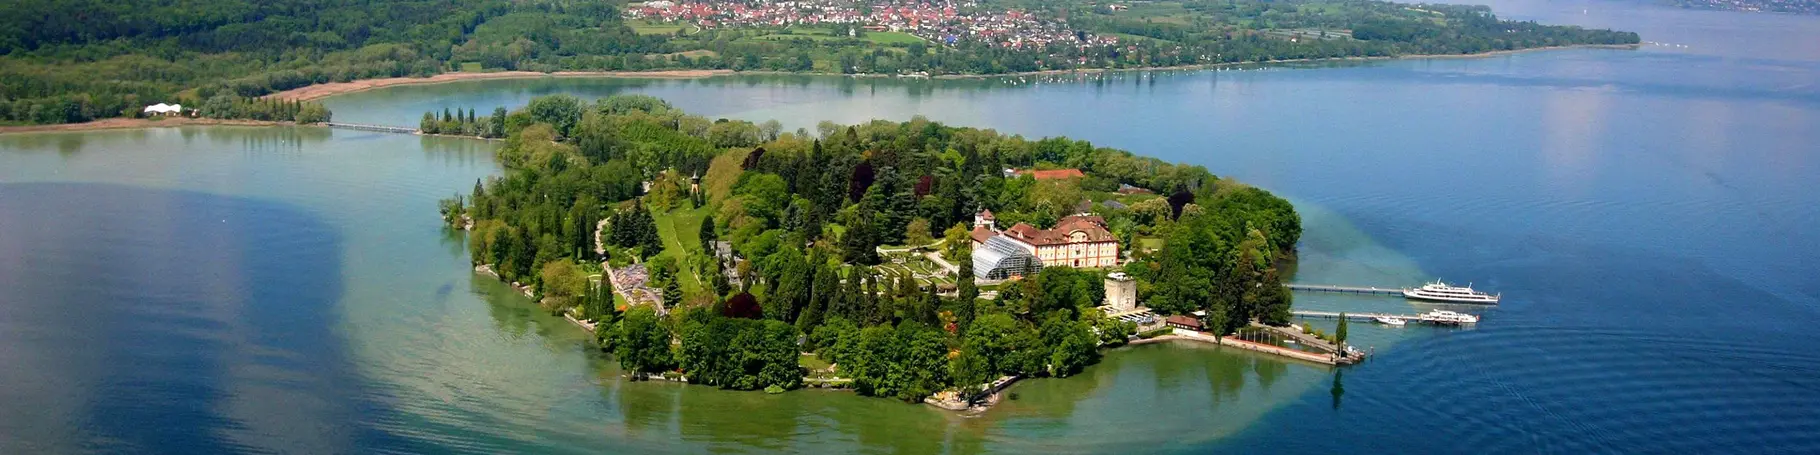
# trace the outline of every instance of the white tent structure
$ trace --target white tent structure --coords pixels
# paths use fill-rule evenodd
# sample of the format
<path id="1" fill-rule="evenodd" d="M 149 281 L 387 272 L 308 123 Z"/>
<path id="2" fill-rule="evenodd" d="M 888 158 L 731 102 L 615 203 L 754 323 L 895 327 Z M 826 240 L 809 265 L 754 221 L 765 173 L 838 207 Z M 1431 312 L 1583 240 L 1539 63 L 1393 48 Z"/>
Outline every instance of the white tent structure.
<path id="1" fill-rule="evenodd" d="M 150 115 L 180 115 L 183 111 L 181 104 L 169 104 L 159 103 L 144 108 L 143 113 Z"/>

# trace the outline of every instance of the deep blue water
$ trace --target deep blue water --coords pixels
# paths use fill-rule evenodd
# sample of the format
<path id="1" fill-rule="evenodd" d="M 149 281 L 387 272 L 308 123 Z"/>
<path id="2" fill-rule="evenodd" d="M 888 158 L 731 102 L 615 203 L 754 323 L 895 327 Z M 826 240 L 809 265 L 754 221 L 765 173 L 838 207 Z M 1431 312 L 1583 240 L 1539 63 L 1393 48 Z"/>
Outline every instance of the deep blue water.
<path id="1" fill-rule="evenodd" d="M 1506 17 L 1641 31 L 1652 44 L 1636 50 L 1574 50 L 1471 59 L 1406 61 L 1182 73 L 1146 73 L 1001 81 L 828 80 L 783 77 L 677 81 L 522 81 L 414 88 L 342 101 L 361 115 L 411 120 L 404 112 L 364 111 L 368 103 L 401 103 L 405 113 L 451 105 L 517 105 L 536 94 L 571 93 L 588 98 L 626 91 L 658 95 L 696 112 L 811 128 L 821 118 L 846 122 L 915 116 L 1036 136 L 1065 135 L 1173 160 L 1193 162 L 1291 197 L 1311 215 L 1299 281 L 1390 286 L 1441 277 L 1504 293 L 1508 299 L 1473 330 L 1363 335 L 1385 347 L 1370 363 L 1345 371 L 1338 400 L 1325 385 L 1248 426 L 1241 434 L 1184 452 L 1281 450 L 1287 453 L 1420 452 L 1443 453 L 1611 453 L 1820 452 L 1820 357 L 1809 348 L 1820 344 L 1820 177 L 1820 18 L 1678 10 L 1631 2 L 1495 2 Z M 1323 295 L 1299 295 L 1298 306 L 1317 308 L 1421 311 L 1426 307 Z"/>
<path id="2" fill-rule="evenodd" d="M 0 141 L 0 393 L 0 452 L 403 452 L 778 451 L 969 452 L 1592 453 L 1820 453 L 1820 299 L 1820 57 L 1820 18 L 1680 10 L 1621 2 L 1500 0 L 1493 5 L 1506 17 L 1636 30 L 1654 44 L 1635 50 L 1572 50 L 1491 57 L 1018 80 L 916 81 L 764 76 L 687 81 L 517 80 L 399 88 L 329 99 L 339 120 L 409 125 L 425 110 L 520 105 L 537 94 L 649 93 L 710 116 L 782 121 L 791 128 L 915 116 L 1033 136 L 1066 135 L 1165 159 L 1193 162 L 1294 199 L 1306 218 L 1299 282 L 1395 286 L 1440 277 L 1503 293 L 1507 300 L 1470 331 L 1354 326 L 1354 340 L 1377 349 L 1372 361 L 1337 372 L 1292 363 L 1197 370 L 1171 362 L 1125 361 L 1088 377 L 1019 386 L 1032 400 L 977 419 L 948 419 L 878 402 L 800 392 L 773 397 L 622 383 L 570 333 L 466 273 L 463 246 L 434 227 L 432 202 L 495 170 L 483 149 L 433 139 L 305 130 L 240 134 L 227 129 L 28 136 Z M 1298 294 L 1299 308 L 1416 312 L 1430 308 L 1389 299 Z M 1164 446 L 1109 447 L 1097 441 L 1171 438 Z M 743 414 L 793 417 L 754 423 Z M 1172 392 L 1205 384 L 1206 393 Z"/>
<path id="3" fill-rule="evenodd" d="M 17 452 L 224 453 L 283 445 L 305 451 L 343 451 L 336 440 L 370 444 L 386 437 L 346 423 L 377 406 L 362 400 L 341 338 L 333 332 L 342 291 L 340 234 L 309 213 L 286 204 L 189 192 L 91 183 L 0 183 L 0 298 L 0 365 L 0 413 L 13 438 L 40 432 L 73 436 L 62 440 L 74 446 L 13 447 Z"/>

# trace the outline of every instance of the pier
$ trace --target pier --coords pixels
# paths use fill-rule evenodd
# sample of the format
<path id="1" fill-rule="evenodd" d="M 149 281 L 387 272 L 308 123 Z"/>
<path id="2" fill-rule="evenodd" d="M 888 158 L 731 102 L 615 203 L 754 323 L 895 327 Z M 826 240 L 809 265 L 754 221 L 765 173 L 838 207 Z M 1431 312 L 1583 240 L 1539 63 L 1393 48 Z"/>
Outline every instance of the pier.
<path id="1" fill-rule="evenodd" d="M 1286 286 L 1293 291 L 1300 291 L 1346 293 L 1361 294 L 1392 295 L 1403 296 L 1403 290 L 1399 288 L 1387 288 L 1329 285 L 1307 284 L 1286 284 Z"/>
<path id="2" fill-rule="evenodd" d="M 323 122 L 322 125 L 332 128 L 346 129 L 387 133 L 410 134 L 417 134 L 418 130 L 414 128 L 394 126 L 363 124 L 331 122 Z"/>
<path id="3" fill-rule="evenodd" d="M 1439 325 L 1453 325 L 1472 324 L 1478 322 L 1478 316 L 1468 314 L 1447 312 L 1434 312 L 1417 315 L 1406 315 L 1382 313 L 1362 313 L 1295 310 L 1290 312 L 1295 317 L 1337 319 L 1343 314 L 1348 320 L 1365 321 L 1369 322 L 1379 318 L 1393 319 L 1411 322 Z"/>

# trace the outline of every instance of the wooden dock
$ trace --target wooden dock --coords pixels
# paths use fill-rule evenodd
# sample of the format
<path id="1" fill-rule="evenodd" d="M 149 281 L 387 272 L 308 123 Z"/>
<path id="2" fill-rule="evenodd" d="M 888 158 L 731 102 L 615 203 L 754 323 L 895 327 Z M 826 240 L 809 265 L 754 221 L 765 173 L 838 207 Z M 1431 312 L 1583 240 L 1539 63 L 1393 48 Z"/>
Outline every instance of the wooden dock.
<path id="1" fill-rule="evenodd" d="M 1406 322 L 1424 323 L 1438 325 L 1453 325 L 1472 324 L 1478 322 L 1478 316 L 1467 314 L 1456 314 L 1457 316 L 1438 315 L 1432 314 L 1408 315 L 1381 313 L 1362 313 L 1295 310 L 1290 312 L 1295 317 L 1314 318 L 1338 319 L 1343 313 L 1348 320 L 1363 321 L 1372 321 L 1378 318 L 1396 319 Z"/>
<path id="2" fill-rule="evenodd" d="M 322 125 L 332 128 L 346 129 L 377 132 L 407 134 L 415 134 L 419 131 L 415 128 L 394 126 L 331 122 L 323 122 Z"/>
<path id="3" fill-rule="evenodd" d="M 1403 290 L 1398 288 L 1387 288 L 1329 285 L 1307 284 L 1286 284 L 1286 286 L 1293 291 L 1327 292 L 1340 293 L 1368 294 L 1387 295 L 1403 295 Z"/>

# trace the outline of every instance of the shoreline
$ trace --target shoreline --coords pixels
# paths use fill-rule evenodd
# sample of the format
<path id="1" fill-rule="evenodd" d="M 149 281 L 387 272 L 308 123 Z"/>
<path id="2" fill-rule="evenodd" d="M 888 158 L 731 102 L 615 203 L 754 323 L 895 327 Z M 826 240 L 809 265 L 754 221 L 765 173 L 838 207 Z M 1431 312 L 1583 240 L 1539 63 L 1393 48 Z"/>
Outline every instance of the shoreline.
<path id="1" fill-rule="evenodd" d="M 1173 334 L 1159 336 L 1147 339 L 1133 340 L 1126 344 L 1130 346 L 1181 341 L 1208 344 L 1223 347 L 1233 347 L 1238 349 L 1266 355 L 1281 359 L 1305 362 L 1330 367 L 1337 367 L 1344 366 L 1328 357 L 1315 354 L 1302 352 L 1291 349 L 1260 344 L 1241 340 L 1234 337 L 1220 337 L 1216 339 L 1211 335 L 1184 335 L 1178 332 Z"/>
<path id="2" fill-rule="evenodd" d="M 1492 51 L 1467 54 L 1416 54 L 1393 56 L 1333 57 L 1274 60 L 1258 62 L 1240 62 L 1124 68 L 1097 68 L 1062 70 L 1050 70 L 982 75 L 978 74 L 961 74 L 928 76 L 929 79 L 945 79 L 956 80 L 1027 76 L 1044 76 L 1152 71 L 1191 71 L 1227 67 L 1253 65 L 1265 66 L 1283 64 L 1336 62 L 1362 62 L 1384 60 L 1465 59 L 1494 57 L 1536 52 L 1579 49 L 1638 49 L 1640 44 L 1581 44 Z M 846 75 L 860 77 L 898 77 L 894 75 Z M 771 72 L 771 74 L 818 74 L 814 73 L 797 73 Z"/>
<path id="3" fill-rule="evenodd" d="M 531 71 L 507 71 L 474 73 L 458 72 L 443 73 L 428 77 L 403 77 L 359 80 L 311 85 L 262 96 L 292 101 L 307 101 L 389 87 L 500 79 L 563 78 L 692 79 L 740 75 L 780 75 L 833 76 L 857 78 L 904 78 L 894 74 L 847 74 L 816 72 L 797 72 L 764 70 L 742 71 L 717 69 L 711 70 L 613 71 L 560 71 L 547 73 Z M 1111 73 L 1142 71 L 1188 71 L 1237 66 L 1356 61 L 1485 58 L 1532 52 L 1577 49 L 1638 49 L 1642 44 L 1581 44 L 1492 51 L 1469 54 L 1417 54 L 1394 56 L 1348 57 L 1329 57 L 1248 62 L 1214 63 L 1172 66 L 1153 66 L 1126 68 L 1063 69 L 993 74 L 952 74 L 922 77 L 929 79 L 962 80 L 1013 77 Z"/>
<path id="4" fill-rule="evenodd" d="M 545 77 L 568 78 L 596 78 L 694 79 L 735 74 L 733 70 L 666 70 L 662 71 L 561 71 L 549 73 L 530 71 L 468 72 L 447 72 L 428 77 L 400 77 L 358 80 L 310 85 L 265 95 L 261 98 L 272 98 L 290 101 L 310 101 L 337 95 L 361 92 L 381 88 L 414 85 L 425 85 L 476 80 L 539 78 Z"/>
<path id="5" fill-rule="evenodd" d="M 96 120 L 82 123 L 0 126 L 0 134 L 17 133 L 84 131 L 195 126 L 315 126 L 310 124 L 299 124 L 287 121 L 267 121 L 257 120 L 174 117 L 156 119 L 116 117 Z"/>
<path id="6" fill-rule="evenodd" d="M 445 73 L 425 78 L 408 77 L 371 79 L 313 85 L 270 94 L 263 97 L 297 101 L 306 101 L 397 86 L 442 84 L 456 82 L 499 79 L 562 78 L 700 79 L 736 75 L 781 75 L 836 76 L 855 78 L 902 78 L 896 75 L 874 74 L 845 74 L 802 72 L 712 70 L 670 70 L 666 71 L 562 71 L 550 73 L 527 71 L 510 71 L 479 73 Z M 1154 67 L 1051 70 L 983 75 L 979 74 L 961 74 L 930 76 L 925 79 L 956 80 L 977 80 L 1011 77 L 1074 75 L 1153 71 L 1193 71 L 1247 65 L 1267 65 L 1354 61 L 1487 58 L 1525 53 L 1577 49 L 1638 49 L 1642 44 L 1585 44 L 1493 51 L 1471 54 L 1424 54 L 1376 57 L 1335 57 Z M 177 117 L 157 120 L 117 117 L 72 124 L 0 126 L 0 134 L 16 133 L 80 131 L 191 126 L 303 126 L 291 122 Z M 417 135 L 489 140 L 498 140 L 467 136 L 436 134 L 422 134 Z"/>

